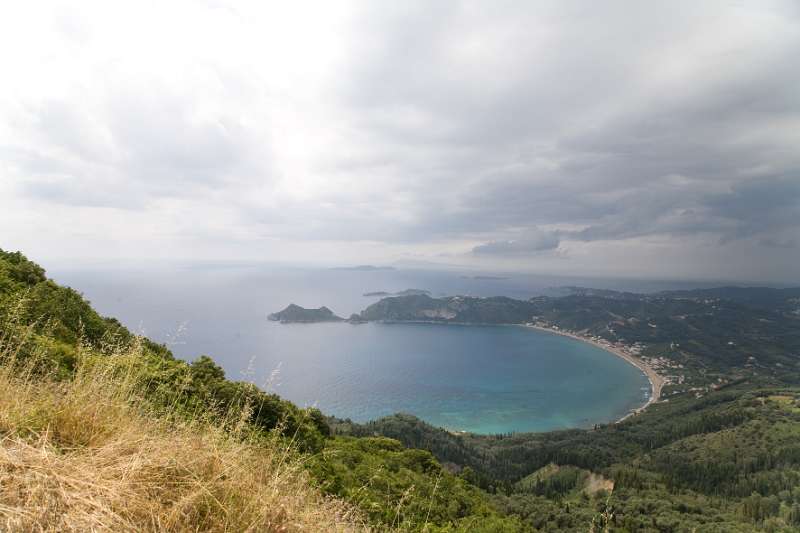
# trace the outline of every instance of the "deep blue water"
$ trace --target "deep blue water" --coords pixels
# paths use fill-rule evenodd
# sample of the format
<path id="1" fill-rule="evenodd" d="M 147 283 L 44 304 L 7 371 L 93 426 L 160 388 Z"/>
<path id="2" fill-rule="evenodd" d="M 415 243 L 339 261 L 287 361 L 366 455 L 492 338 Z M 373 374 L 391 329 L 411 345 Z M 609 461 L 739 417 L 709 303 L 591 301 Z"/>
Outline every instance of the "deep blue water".
<path id="1" fill-rule="evenodd" d="M 564 337 L 513 326 L 472 326 L 409 324 L 279 324 L 266 321 L 266 315 L 292 302 L 307 306 L 327 305 L 342 316 L 362 309 L 377 299 L 362 296 L 363 292 L 380 290 L 395 291 L 411 287 L 429 289 L 432 293 L 531 296 L 556 283 L 551 279 L 477 280 L 451 273 L 395 271 L 368 272 L 276 269 L 211 269 L 124 271 L 118 269 L 51 272 L 55 279 L 80 289 L 102 313 L 119 318 L 132 329 L 169 344 L 175 355 L 188 359 L 208 353 L 223 366 L 231 379 L 248 379 L 301 405 L 315 405 L 326 413 L 361 422 L 397 412 L 409 412 L 433 424 L 451 429 L 487 433 L 534 431 L 587 426 L 616 419 L 643 403 L 650 391 L 644 374 L 624 361 L 596 347 Z"/>

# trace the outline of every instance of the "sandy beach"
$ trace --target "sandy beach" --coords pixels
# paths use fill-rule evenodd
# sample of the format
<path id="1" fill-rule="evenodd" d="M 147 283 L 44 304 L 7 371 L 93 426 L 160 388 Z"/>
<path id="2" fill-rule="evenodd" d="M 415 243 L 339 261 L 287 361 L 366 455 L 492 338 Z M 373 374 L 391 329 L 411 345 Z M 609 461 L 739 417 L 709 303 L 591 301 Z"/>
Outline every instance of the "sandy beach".
<path id="1" fill-rule="evenodd" d="M 613 346 L 600 343 L 590 338 L 579 335 L 569 332 L 533 325 L 527 325 L 525 326 L 541 331 L 561 335 L 594 345 L 619 357 L 641 370 L 645 374 L 649 381 L 651 386 L 651 394 L 648 400 L 645 404 L 622 417 L 618 422 L 620 422 L 632 415 L 642 411 L 650 405 L 660 399 L 661 391 L 665 380 L 655 372 L 652 368 L 639 358 L 623 351 Z"/>

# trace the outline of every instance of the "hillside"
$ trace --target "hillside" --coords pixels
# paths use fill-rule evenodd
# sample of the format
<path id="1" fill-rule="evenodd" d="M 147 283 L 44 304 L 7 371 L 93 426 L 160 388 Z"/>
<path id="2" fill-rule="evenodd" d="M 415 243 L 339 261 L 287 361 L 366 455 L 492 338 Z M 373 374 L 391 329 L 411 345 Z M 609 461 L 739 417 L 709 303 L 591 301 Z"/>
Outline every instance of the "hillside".
<path id="1" fill-rule="evenodd" d="M 364 424 L 328 418 L 315 409 L 301 409 L 248 383 L 231 381 L 208 355 L 189 363 L 175 358 L 166 347 L 130 333 L 119 321 L 98 315 L 79 293 L 48 280 L 43 269 L 18 253 L 0 252 L 0 529 L 11 531 L 359 531 L 513 531 L 721 532 L 800 531 L 800 389 L 797 385 L 796 321 L 789 307 L 694 296 L 583 294 L 527 301 L 498 298 L 437 299 L 422 295 L 388 298 L 372 311 L 404 320 L 420 319 L 418 312 L 432 312 L 437 321 L 509 321 L 533 310 L 537 320 L 603 335 L 613 335 L 683 362 L 685 372 L 706 387 L 688 392 L 674 384 L 668 399 L 625 421 L 584 430 L 489 436 L 449 433 L 409 415 L 396 415 Z M 670 351 L 662 347 L 668 342 L 682 345 Z M 443 318 L 442 308 L 457 315 Z"/>
<path id="2" fill-rule="evenodd" d="M 469 323 L 516 324 L 527 322 L 537 308 L 529 302 L 503 297 L 482 298 L 459 296 L 433 298 L 426 294 L 413 294 L 411 295 L 387 297 L 367 307 L 360 315 L 364 320 L 397 321 L 427 321 Z"/>
<path id="3" fill-rule="evenodd" d="M 54 532 L 115 531 L 369 531 L 368 525 L 355 506 L 327 497 L 315 487 L 301 459 L 277 433 L 254 432 L 244 421 L 254 406 L 242 405 L 216 417 L 172 411 L 148 398 L 137 364 L 143 353 L 136 347 L 103 356 L 88 348 L 76 354 L 72 379 L 60 380 L 47 375 L 49 362 L 17 359 L 17 346 L 4 334 L 0 350 L 0 530 L 8 532 L 50 531 Z"/>
<path id="4" fill-rule="evenodd" d="M 324 306 L 317 309 L 309 309 L 301 307 L 295 304 L 291 304 L 281 311 L 270 314 L 267 318 L 272 321 L 279 321 L 283 323 L 292 323 L 297 322 L 301 323 L 330 322 L 343 321 L 344 319 L 335 315 L 331 310 Z"/>
<path id="5" fill-rule="evenodd" d="M 570 430 L 546 433 L 487 436 L 451 433 L 431 426 L 410 415 L 396 415 L 361 425 L 346 421 L 333 421 L 334 432 L 351 435 L 383 435 L 400 440 L 407 446 L 430 449 L 439 460 L 495 496 L 495 504 L 507 513 L 519 515 L 541 531 L 580 531 L 599 508 L 611 511 L 613 531 L 757 531 L 772 523 L 772 531 L 795 531 L 800 529 L 800 401 L 800 388 L 760 388 L 754 383 L 742 383 L 698 399 L 689 396 L 656 405 L 624 423 L 600 426 L 593 430 Z M 610 481 L 614 492 L 587 492 L 591 478 Z M 559 466 L 559 475 L 536 479 L 531 475 L 553 465 Z"/>
<path id="6" fill-rule="evenodd" d="M 230 381 L 208 355 L 189 363 L 175 358 L 166 347 L 132 334 L 116 320 L 100 316 L 78 292 L 47 279 L 44 270 L 19 253 L 0 252 L 0 530 L 7 531 L 421 531 L 526 531 L 518 518 L 501 516 L 485 493 L 462 478 L 448 473 L 428 451 L 405 449 L 399 442 L 387 439 L 333 437 L 324 417 L 317 409 L 302 409 L 249 383 Z"/>

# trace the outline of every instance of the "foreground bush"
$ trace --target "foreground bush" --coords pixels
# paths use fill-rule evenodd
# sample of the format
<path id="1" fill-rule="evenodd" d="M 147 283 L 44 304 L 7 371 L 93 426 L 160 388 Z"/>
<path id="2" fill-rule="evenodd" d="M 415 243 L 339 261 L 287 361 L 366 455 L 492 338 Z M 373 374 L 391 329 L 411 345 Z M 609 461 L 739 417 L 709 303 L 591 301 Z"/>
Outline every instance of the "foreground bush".
<path id="1" fill-rule="evenodd" d="M 246 405 L 221 417 L 190 417 L 150 402 L 144 397 L 136 362 L 140 357 L 133 346 L 110 356 L 99 356 L 88 349 L 78 351 L 73 377 L 65 380 L 42 374 L 42 364 L 33 364 L 30 355 L 20 361 L 20 335 L 10 335 L 6 329 L 0 338 L 0 531 L 360 531 L 365 529 L 353 508 L 339 500 L 324 496 L 311 485 L 300 455 L 296 454 L 292 442 L 275 431 L 256 430 L 249 423 L 251 406 Z"/>

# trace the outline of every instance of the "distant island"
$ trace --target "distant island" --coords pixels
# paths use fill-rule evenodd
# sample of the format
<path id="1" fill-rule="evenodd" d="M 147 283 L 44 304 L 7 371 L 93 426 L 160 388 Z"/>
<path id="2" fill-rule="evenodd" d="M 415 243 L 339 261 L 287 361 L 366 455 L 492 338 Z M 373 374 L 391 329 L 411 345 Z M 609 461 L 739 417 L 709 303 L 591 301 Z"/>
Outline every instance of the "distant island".
<path id="1" fill-rule="evenodd" d="M 278 321 L 282 323 L 305 323 L 328 322 L 340 322 L 345 320 L 336 315 L 328 308 L 324 306 L 317 309 L 310 309 L 304 308 L 295 304 L 291 304 L 281 311 L 268 315 L 268 319 L 272 321 Z"/>
<path id="2" fill-rule="evenodd" d="M 399 297 L 421 295 L 425 295 L 429 296 L 431 294 L 430 291 L 421 289 L 408 289 L 398 292 L 392 293 L 384 291 L 368 292 L 363 294 L 363 296 L 368 297 L 387 297 L 392 296 Z"/>
<path id="3" fill-rule="evenodd" d="M 295 304 L 290 304 L 281 311 L 268 315 L 268 319 L 286 324 L 291 323 L 309 323 L 332 322 L 348 322 L 352 324 L 359 324 L 367 322 L 359 314 L 353 313 L 349 318 L 345 319 L 335 314 L 328 308 L 324 306 L 317 309 L 309 308 L 304 308 Z"/>
<path id="4" fill-rule="evenodd" d="M 462 279 L 483 280 L 495 280 L 493 281 L 507 280 L 510 278 L 501 276 L 483 275 L 476 275 L 474 276 L 461 276 Z"/>

